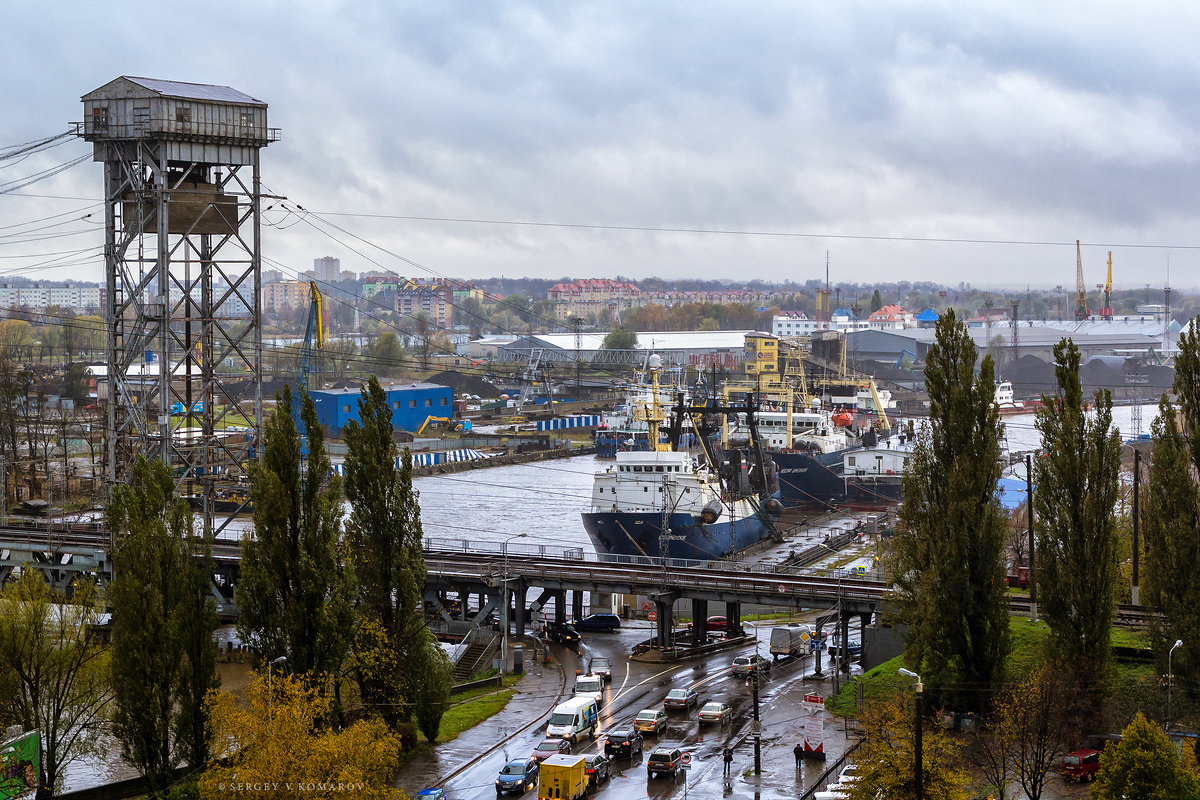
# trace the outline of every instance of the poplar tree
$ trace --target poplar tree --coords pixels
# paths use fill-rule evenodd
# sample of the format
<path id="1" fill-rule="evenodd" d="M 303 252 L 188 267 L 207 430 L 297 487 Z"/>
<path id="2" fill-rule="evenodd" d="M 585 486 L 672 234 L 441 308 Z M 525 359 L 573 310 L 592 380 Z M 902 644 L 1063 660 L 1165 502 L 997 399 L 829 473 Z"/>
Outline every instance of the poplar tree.
<path id="1" fill-rule="evenodd" d="M 1069 338 L 1053 347 L 1058 394 L 1044 397 L 1035 423 L 1042 436 L 1042 457 L 1034 460 L 1036 562 L 1039 607 L 1051 632 L 1049 654 L 1074 676 L 1083 697 L 1104 687 L 1110 663 L 1110 632 L 1116 609 L 1118 535 L 1116 513 L 1121 440 L 1112 425 L 1112 402 L 1108 390 L 1096 391 L 1091 412 L 1085 408 L 1079 373 L 1079 351 Z"/>
<path id="2" fill-rule="evenodd" d="M 1200 562 L 1200 498 L 1196 483 L 1200 468 L 1200 334 L 1193 323 L 1181 333 L 1175 369 L 1174 392 L 1180 405 L 1175 409 L 1164 394 L 1152 430 L 1152 451 L 1144 515 L 1146 583 L 1147 592 L 1142 601 L 1161 611 L 1164 618 L 1164 629 L 1155 631 L 1158 648 L 1162 654 L 1177 639 L 1184 642 L 1173 657 L 1172 667 L 1178 681 L 1180 674 L 1194 682 L 1200 651 L 1195 641 L 1200 634 L 1200 578 L 1194 566 Z"/>
<path id="3" fill-rule="evenodd" d="M 1003 679 L 1003 663 L 1009 647 L 1005 549 L 1006 521 L 995 490 L 1001 473 L 999 442 L 1002 428 L 994 398 L 995 381 L 993 360 L 985 355 L 976 374 L 976 349 L 964 325 L 949 311 L 937 323 L 935 342 L 927 354 L 925 374 L 930 403 L 930 422 L 920 430 L 911 464 L 904 477 L 904 500 L 892 549 L 889 575 L 894 575 L 901 617 L 909 626 L 905 650 L 935 692 L 959 709 L 983 710 Z"/>
<path id="4" fill-rule="evenodd" d="M 137 457 L 128 482 L 115 487 L 106 515 L 114 534 L 113 577 L 107 595 L 113 611 L 111 667 L 115 706 L 113 725 L 124 758 L 144 776 L 151 796 L 158 796 L 171 785 L 174 768 L 184 761 L 197 769 L 207 761 L 210 730 L 203 708 L 204 695 L 218 685 L 212 636 L 218 621 L 206 578 L 213 572 L 209 542 L 194 540 L 192 514 L 186 500 L 175 496 L 174 480 L 163 462 Z"/>
<path id="5" fill-rule="evenodd" d="M 236 588 L 240 636 L 257 659 L 264 664 L 285 655 L 288 669 L 298 674 L 331 675 L 341 666 L 348 648 L 353 626 L 353 575 L 342 567 L 340 480 L 332 474 L 314 404 L 307 394 L 301 391 L 300 416 L 305 430 L 303 443 L 293 418 L 290 386 L 276 396 L 276 406 L 263 427 L 261 457 L 249 467 L 254 531 L 242 540 L 241 580 Z"/>
<path id="6" fill-rule="evenodd" d="M 346 426 L 346 495 L 352 508 L 346 527 L 349 552 L 357 578 L 359 615 L 378 623 L 384 637 L 362 645 L 388 648 L 390 655 L 359 661 L 372 664 L 375 669 L 359 669 L 358 677 L 365 704 L 376 707 L 392 725 L 410 716 L 415 702 L 428 702 L 431 686 L 441 686 L 442 680 L 428 671 L 442 664 L 421 650 L 439 647 L 423 626 L 421 603 L 426 574 L 422 550 L 423 535 L 417 493 L 413 490 L 410 457 L 406 449 L 401 457 L 393 436 L 392 412 L 378 379 L 373 375 L 358 400 L 361 423 L 352 419 Z"/>

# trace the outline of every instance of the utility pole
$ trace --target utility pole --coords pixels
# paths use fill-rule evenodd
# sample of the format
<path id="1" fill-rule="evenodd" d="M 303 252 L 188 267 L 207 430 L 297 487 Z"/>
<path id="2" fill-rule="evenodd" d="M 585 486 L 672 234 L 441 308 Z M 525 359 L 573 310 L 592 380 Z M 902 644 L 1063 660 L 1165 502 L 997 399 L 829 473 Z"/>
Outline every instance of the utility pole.
<path id="1" fill-rule="evenodd" d="M 1025 458 L 1027 473 L 1027 510 L 1029 553 L 1029 566 L 1030 622 L 1036 622 L 1038 618 L 1035 566 L 1034 508 L 1034 500 L 1032 478 L 1032 458 L 1028 453 Z"/>
<path id="2" fill-rule="evenodd" d="M 1140 463 L 1140 452 L 1135 446 L 1134 453 L 1133 488 L 1132 551 L 1132 575 L 1131 598 L 1133 606 L 1140 605 L 1139 598 L 1139 495 Z"/>
<path id="3" fill-rule="evenodd" d="M 752 735 L 754 743 L 754 771 L 756 776 L 761 774 L 761 727 L 759 711 L 759 684 L 761 672 L 756 663 L 752 673 L 753 712 Z"/>
<path id="4" fill-rule="evenodd" d="M 1019 299 L 1010 300 L 1012 309 L 1011 320 L 1011 348 L 1012 352 L 1011 359 L 1014 364 L 1020 358 L 1019 343 L 1019 334 L 1018 317 Z"/>

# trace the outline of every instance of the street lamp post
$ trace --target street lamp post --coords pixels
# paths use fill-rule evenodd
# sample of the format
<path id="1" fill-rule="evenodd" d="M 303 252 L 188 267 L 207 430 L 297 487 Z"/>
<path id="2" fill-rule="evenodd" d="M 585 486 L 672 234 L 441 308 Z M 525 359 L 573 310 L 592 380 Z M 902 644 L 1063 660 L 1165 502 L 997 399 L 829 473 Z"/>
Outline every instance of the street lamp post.
<path id="1" fill-rule="evenodd" d="M 507 675 L 507 639 L 509 624 L 508 616 L 509 602 L 509 596 L 507 568 L 508 543 L 515 539 L 527 537 L 528 533 L 521 533 L 509 537 L 504 541 L 503 548 L 502 586 L 501 594 L 502 598 L 501 620 L 502 626 L 500 675 Z"/>
<path id="2" fill-rule="evenodd" d="M 915 715 L 914 748 L 914 779 L 915 793 L 917 800 L 923 800 L 923 775 L 922 752 L 922 725 L 921 704 L 923 696 L 923 684 L 918 674 L 905 668 L 901 668 L 897 671 L 902 675 L 914 678 L 916 682 L 915 687 L 916 692 Z"/>
<path id="3" fill-rule="evenodd" d="M 287 656 L 281 656 L 269 662 L 267 674 L 268 682 L 268 696 L 267 700 L 268 710 L 268 722 L 271 723 L 273 718 L 272 713 L 272 705 L 273 697 L 271 676 L 272 678 L 272 666 L 281 664 L 287 661 Z"/>
<path id="4" fill-rule="evenodd" d="M 1182 645 L 1182 640 L 1177 640 L 1170 649 L 1168 655 L 1168 683 L 1167 706 L 1167 729 L 1170 729 L 1172 721 L 1172 686 L 1173 682 L 1172 661 L 1172 657 L 1174 650 Z"/>
<path id="5" fill-rule="evenodd" d="M 755 632 L 756 647 L 755 652 L 756 658 L 750 676 L 752 689 L 753 709 L 752 735 L 754 746 L 754 767 L 755 775 L 761 775 L 761 729 L 759 701 L 759 682 L 761 674 L 757 657 L 759 653 L 759 641 L 757 625 L 748 621 L 741 624 L 752 626 Z"/>

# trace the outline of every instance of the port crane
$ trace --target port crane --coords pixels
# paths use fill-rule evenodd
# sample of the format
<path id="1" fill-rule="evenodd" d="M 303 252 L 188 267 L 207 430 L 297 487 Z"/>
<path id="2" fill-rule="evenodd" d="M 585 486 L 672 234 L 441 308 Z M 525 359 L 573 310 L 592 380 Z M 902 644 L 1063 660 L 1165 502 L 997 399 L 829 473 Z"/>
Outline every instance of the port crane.
<path id="1" fill-rule="evenodd" d="M 1099 315 L 1102 320 L 1112 320 L 1114 315 L 1111 306 L 1110 296 L 1112 283 L 1112 258 L 1111 251 L 1108 251 L 1108 267 L 1106 283 L 1102 285 L 1103 299 L 1103 304 L 1099 311 Z"/>
<path id="2" fill-rule="evenodd" d="M 1077 239 L 1077 275 L 1076 298 L 1075 319 L 1078 321 L 1086 320 L 1090 315 L 1087 305 L 1087 299 L 1083 273 L 1081 254 L 1080 241 Z"/>
<path id="3" fill-rule="evenodd" d="M 311 374 L 320 371 L 320 365 L 317 356 L 317 351 L 323 350 L 324 342 L 323 315 L 323 298 L 315 282 L 310 281 L 310 304 L 305 337 L 297 367 L 296 382 L 297 390 L 302 389 L 307 393 Z"/>

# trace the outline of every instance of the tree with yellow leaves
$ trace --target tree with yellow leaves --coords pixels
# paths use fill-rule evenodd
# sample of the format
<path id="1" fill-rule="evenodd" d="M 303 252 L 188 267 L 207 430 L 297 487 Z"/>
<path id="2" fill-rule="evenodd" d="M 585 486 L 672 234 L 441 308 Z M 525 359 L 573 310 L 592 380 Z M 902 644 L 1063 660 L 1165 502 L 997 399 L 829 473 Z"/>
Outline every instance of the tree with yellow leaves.
<path id="1" fill-rule="evenodd" d="M 917 798 L 914 776 L 914 733 L 913 714 L 902 694 L 865 708 L 861 720 L 866 732 L 866 740 L 857 759 L 859 780 L 854 782 L 848 794 L 849 800 L 875 800 L 878 796 L 893 800 L 911 800 Z M 963 745 L 940 727 L 925 725 L 922 737 L 922 773 L 923 795 L 926 800 L 966 800 L 970 776 L 964 767 L 960 751 Z"/>
<path id="2" fill-rule="evenodd" d="M 330 717 L 331 700 L 310 682 L 290 676 L 273 677 L 271 690 L 261 675 L 250 685 L 247 704 L 228 693 L 210 693 L 206 706 L 213 728 L 213 759 L 199 781 L 201 797 L 214 800 L 236 796 L 240 800 L 280 800 L 302 796 L 309 800 L 355 797 L 370 800 L 404 800 L 404 793 L 391 787 L 401 747 L 399 737 L 389 731 L 386 725 L 376 718 L 359 721 L 340 733 L 323 726 Z"/>

